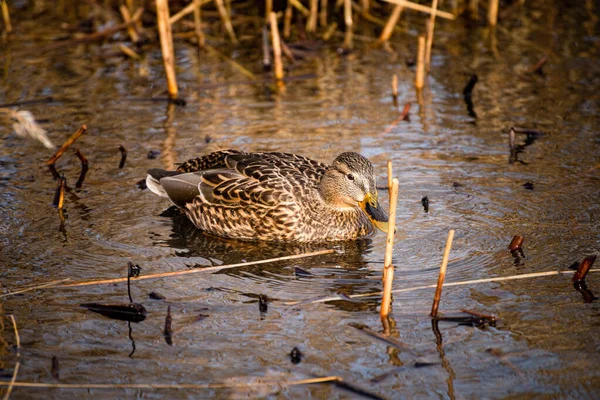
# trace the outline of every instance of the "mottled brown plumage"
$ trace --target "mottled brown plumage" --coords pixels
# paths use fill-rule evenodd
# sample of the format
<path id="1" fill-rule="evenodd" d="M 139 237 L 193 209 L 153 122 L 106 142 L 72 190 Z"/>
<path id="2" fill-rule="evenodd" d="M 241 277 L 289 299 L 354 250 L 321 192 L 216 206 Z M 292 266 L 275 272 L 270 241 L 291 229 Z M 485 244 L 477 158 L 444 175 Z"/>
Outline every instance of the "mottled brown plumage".
<path id="1" fill-rule="evenodd" d="M 374 224 L 381 229 L 387 230 L 387 218 L 377 202 L 377 194 L 372 164 L 364 156 L 350 152 L 340 154 L 330 166 L 302 156 L 278 152 L 250 153 L 226 149 L 184 162 L 174 171 L 150 170 L 147 180 L 149 188 L 156 193 L 170 198 L 173 203 L 180 207 L 198 228 L 215 235 L 242 240 L 293 241 L 305 242 L 355 239 L 369 235 L 374 231 Z"/>

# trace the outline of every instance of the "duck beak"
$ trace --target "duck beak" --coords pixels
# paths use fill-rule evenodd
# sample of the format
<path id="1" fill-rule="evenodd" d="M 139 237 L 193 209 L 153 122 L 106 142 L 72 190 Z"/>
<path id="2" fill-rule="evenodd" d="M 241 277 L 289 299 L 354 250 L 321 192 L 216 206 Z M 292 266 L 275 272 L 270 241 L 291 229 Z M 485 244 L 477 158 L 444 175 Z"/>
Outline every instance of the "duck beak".
<path id="1" fill-rule="evenodd" d="M 377 194 L 374 195 L 368 192 L 367 194 L 362 202 L 359 202 L 359 206 L 363 209 L 371 222 L 378 229 L 387 234 L 389 227 L 388 220 L 388 216 L 381 206 L 377 199 Z"/>

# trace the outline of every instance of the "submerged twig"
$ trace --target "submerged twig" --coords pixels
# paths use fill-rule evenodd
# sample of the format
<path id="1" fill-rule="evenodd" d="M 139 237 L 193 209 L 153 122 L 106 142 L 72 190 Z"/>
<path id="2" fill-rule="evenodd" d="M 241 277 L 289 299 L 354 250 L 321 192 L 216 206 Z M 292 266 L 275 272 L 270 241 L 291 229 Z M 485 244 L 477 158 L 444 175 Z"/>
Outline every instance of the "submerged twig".
<path id="1" fill-rule="evenodd" d="M 166 343 L 171 346 L 173 345 L 172 336 L 173 334 L 172 325 L 171 306 L 169 305 L 167 309 L 167 314 L 165 318 L 164 330 L 163 333 Z"/>
<path id="2" fill-rule="evenodd" d="M 41 289 L 47 288 L 53 286 L 59 285 L 60 284 L 71 280 L 70 278 L 67 278 L 63 279 L 49 282 L 39 285 L 13 291 L 3 294 L 0 295 L 0 298 L 11 296 L 36 290 Z"/>
<path id="3" fill-rule="evenodd" d="M 20 366 L 20 337 L 14 315 L 11 314 L 10 317 L 13 327 L 14 332 L 17 351 L 17 360 L 14 368 L 12 377 L 10 382 L 1 382 L 4 384 L 8 383 L 7 391 L 5 395 L 4 400 L 8 400 L 12 391 L 13 387 L 15 386 L 19 368 Z"/>
<path id="4" fill-rule="evenodd" d="M 127 155 L 127 150 L 121 145 L 118 147 L 121 154 L 120 164 L 119 162 L 118 168 L 121 169 L 124 167 L 126 161 Z"/>

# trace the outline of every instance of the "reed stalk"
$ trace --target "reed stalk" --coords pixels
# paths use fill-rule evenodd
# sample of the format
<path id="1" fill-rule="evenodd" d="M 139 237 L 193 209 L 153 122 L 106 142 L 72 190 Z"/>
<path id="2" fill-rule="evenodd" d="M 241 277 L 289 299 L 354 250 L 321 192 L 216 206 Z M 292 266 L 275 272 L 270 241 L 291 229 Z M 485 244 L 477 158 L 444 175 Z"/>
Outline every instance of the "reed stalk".
<path id="1" fill-rule="evenodd" d="M 392 34 L 395 26 L 396 26 L 399 19 L 404 8 L 403 6 L 399 5 L 395 5 L 379 37 L 377 42 L 381 44 L 388 41 Z"/>
<path id="2" fill-rule="evenodd" d="M 327 14 L 328 0 L 320 0 L 321 5 L 321 9 L 319 17 L 320 21 L 320 26 L 323 28 L 327 27 Z"/>
<path id="3" fill-rule="evenodd" d="M 455 20 L 456 18 L 452 13 L 436 10 L 435 12 L 432 8 L 415 3 L 403 0 L 383 0 L 393 4 L 404 6 L 403 7 L 430 14 L 435 13 L 436 17 L 439 17 L 450 20 Z"/>
<path id="4" fill-rule="evenodd" d="M 0 7 L 2 12 L 2 16 L 5 27 L 6 34 L 7 33 L 11 33 L 12 31 L 12 25 L 9 12 L 8 5 L 6 0 L 0 0 Z"/>
<path id="5" fill-rule="evenodd" d="M 438 0 L 432 0 L 432 12 L 430 16 L 429 22 L 427 26 L 426 49 L 425 50 L 425 63 L 427 71 L 430 71 L 431 57 L 431 53 L 434 35 L 435 19 L 438 4 Z"/>
<path id="6" fill-rule="evenodd" d="M 283 35 L 284 38 L 289 38 L 291 34 L 291 23 L 293 15 L 293 7 L 288 3 L 284 13 Z"/>
<path id="7" fill-rule="evenodd" d="M 201 10 L 202 0 L 194 0 L 195 7 L 193 8 L 194 26 L 195 32 L 197 37 L 198 43 L 199 48 L 204 48 L 205 44 L 205 37 L 202 31 Z"/>
<path id="8" fill-rule="evenodd" d="M 4 384 L 8 384 L 7 391 L 4 397 L 4 400 L 8 400 L 13 389 L 16 385 L 16 380 L 18 373 L 20 365 L 20 337 L 14 315 L 11 314 L 10 317 L 12 323 L 15 336 L 15 340 L 17 352 L 17 359 L 10 382 L 3 382 Z"/>
<path id="9" fill-rule="evenodd" d="M 282 59 L 281 43 L 279 33 L 276 13 L 271 12 L 269 20 L 270 20 L 271 33 L 273 52 L 275 72 L 275 76 L 278 81 L 282 80 L 284 75 Z"/>
<path id="10" fill-rule="evenodd" d="M 310 0 L 310 14 L 307 23 L 306 27 L 306 31 L 311 33 L 316 31 L 317 22 L 318 0 Z"/>
<path id="11" fill-rule="evenodd" d="M 499 0 L 490 0 L 489 3 L 488 13 L 487 15 L 488 23 L 490 27 L 495 27 L 497 23 L 498 14 Z"/>
<path id="12" fill-rule="evenodd" d="M 388 217 L 389 223 L 386 241 L 386 249 L 384 263 L 384 273 L 383 292 L 380 312 L 380 316 L 383 320 L 388 317 L 391 304 L 391 296 L 394 273 L 394 267 L 392 263 L 393 248 L 395 231 L 396 209 L 398 193 L 398 188 L 399 184 L 398 179 L 394 178 L 392 181 L 392 186 L 389 195 L 390 202 L 389 207 L 389 215 Z"/>
<path id="13" fill-rule="evenodd" d="M 127 26 L 127 31 L 130 38 L 133 43 L 138 43 L 140 40 L 139 34 L 138 34 L 136 29 L 135 24 Z M 127 6 L 123 4 L 119 8 L 119 10 L 123 19 L 125 23 L 129 23 L 132 21 L 131 16 L 130 10 L 127 7 Z"/>
<path id="14" fill-rule="evenodd" d="M 176 80 L 175 61 L 171 25 L 169 21 L 169 11 L 168 0 L 156 0 L 156 5 L 158 28 L 161 47 L 167 81 L 169 97 L 174 100 L 179 98 L 179 94 Z"/>
<path id="15" fill-rule="evenodd" d="M 431 314 L 432 318 L 437 316 L 439 306 L 442 290 L 444 283 L 446 272 L 449 257 L 455 230 L 451 229 L 448 234 L 447 240 L 443 256 L 442 264 L 441 265 L 436 289 L 432 306 Z"/>
<path id="16" fill-rule="evenodd" d="M 425 37 L 421 34 L 418 39 L 418 50 L 416 71 L 415 84 L 417 90 L 421 90 L 424 86 L 425 66 Z"/>
<path id="17" fill-rule="evenodd" d="M 344 0 L 344 12 L 345 30 L 345 34 L 343 47 L 347 49 L 353 49 L 353 26 L 352 11 L 352 7 L 351 0 Z"/>
<path id="18" fill-rule="evenodd" d="M 62 155 L 80 136 L 87 131 L 87 125 L 82 125 L 58 150 L 46 163 L 48 166 L 53 165 Z"/>
<path id="19" fill-rule="evenodd" d="M 221 18 L 227 32 L 231 40 L 234 45 L 238 45 L 238 41 L 234 31 L 233 26 L 231 22 L 230 16 L 222 0 L 215 0 L 216 5 Z"/>

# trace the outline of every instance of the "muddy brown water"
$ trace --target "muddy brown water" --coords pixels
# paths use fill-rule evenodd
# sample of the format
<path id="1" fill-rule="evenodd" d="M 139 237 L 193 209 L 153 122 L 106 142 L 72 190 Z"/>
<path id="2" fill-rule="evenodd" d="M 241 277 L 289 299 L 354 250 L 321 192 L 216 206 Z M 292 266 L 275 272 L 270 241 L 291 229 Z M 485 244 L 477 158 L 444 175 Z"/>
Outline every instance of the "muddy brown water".
<path id="1" fill-rule="evenodd" d="M 321 249 L 336 249 L 336 254 L 175 278 L 134 282 L 132 298 L 147 309 L 147 319 L 136 324 L 107 318 L 78 307 L 83 303 L 127 303 L 126 284 L 46 289 L 2 298 L 1 313 L 16 317 L 21 342 L 18 381 L 73 384 L 193 384 L 258 382 L 262 379 L 294 381 L 315 376 L 337 375 L 369 392 L 388 398 L 592 398 L 600 394 L 600 310 L 597 302 L 585 303 L 567 275 L 445 288 L 439 311 L 449 316 L 465 308 L 499 316 L 497 326 L 480 328 L 441 321 L 437 338 L 429 314 L 434 289 L 394 294 L 391 317 L 392 335 L 412 349 L 397 349 L 350 326 L 357 323 L 381 333 L 378 297 L 289 306 L 283 302 L 380 291 L 385 237 L 380 234 L 364 241 L 303 246 L 238 243 L 207 237 L 182 219 L 164 212 L 170 204 L 135 186 L 148 168 L 165 167 L 217 148 L 294 152 L 329 162 L 341 151 L 355 150 L 373 160 L 381 187 L 386 183 L 386 160 L 392 160 L 400 185 L 394 262 L 396 266 L 395 289 L 435 283 L 448 229 L 457 230 L 446 277 L 448 282 L 566 269 L 574 262 L 600 251 L 599 51 L 598 5 L 592 2 L 571 6 L 544 2 L 510 13 L 492 39 L 483 27 L 440 21 L 437 25 L 431 73 L 420 103 L 412 84 L 414 72 L 405 62 L 414 56 L 419 16 L 405 11 L 405 34 L 393 39 L 398 56 L 363 47 L 343 58 L 327 46 L 295 65 L 291 75 L 313 74 L 287 83 L 283 92 L 262 78 L 254 42 L 233 54 L 237 61 L 258 74 L 258 82 L 251 84 L 227 62 L 177 41 L 178 82 L 188 106 L 175 107 L 147 98 L 164 96 L 163 68 L 157 47 L 149 51 L 144 61 L 132 61 L 117 54 L 112 43 L 74 46 L 44 53 L 36 51 L 39 36 L 60 37 L 59 21 L 73 22 L 75 17 L 23 9 L 15 17 L 17 30 L 1 52 L 0 103 L 52 97 L 51 102 L 22 106 L 36 116 L 56 144 L 62 143 L 84 122 L 90 130 L 75 144 L 89 160 L 90 170 L 82 188 L 65 194 L 66 219 L 63 231 L 52 200 L 56 186 L 44 164 L 53 153 L 34 141 L 19 139 L 7 123 L 0 127 L 0 252 L 2 293 L 67 277 L 74 281 L 124 277 L 130 260 L 148 274 L 256 260 Z M 352 398 L 360 395 L 329 384 L 206 389 L 14 388 L 12 398 L 66 398 L 76 396 L 100 398 L 227 398 L 232 397 L 311 398 Z M 0 356 L 2 380 L 9 381 L 17 358 L 12 324 L 5 317 Z M 518 154 L 519 162 L 509 164 L 508 133 L 512 125 L 544 132 Z M 81 167 L 71 150 L 56 165 L 73 187 Z M 475 117 L 469 115 L 461 92 L 472 74 L 479 76 L 473 94 Z M 506 248 L 514 234 L 524 236 L 523 257 L 514 258 Z M 172 308 L 173 345 L 168 345 L 162 334 L 168 305 Z M 399 74 L 399 108 L 393 105 L 389 91 L 392 74 Z M 592 272 L 587 279 L 588 289 L 600 293 L 600 274 Z M 549 58 L 542 75 L 528 72 L 546 52 Z M 395 121 L 406 102 L 411 102 L 410 121 Z M 125 167 L 118 170 L 121 144 L 129 151 Z M 295 346 L 302 352 L 301 363 L 293 364 L 289 354 Z M 259 312 L 258 295 L 269 298 L 267 312 Z M 427 195 L 431 207 L 426 214 L 420 200 Z M 53 377 L 52 357 L 58 358 L 58 377 Z M 150 291 L 166 296 L 166 300 L 149 299 Z M 148 159 L 149 151 L 161 151 L 157 159 Z M 523 145 L 527 138 L 517 134 L 517 144 Z M 387 205 L 387 191 L 379 191 Z"/>

